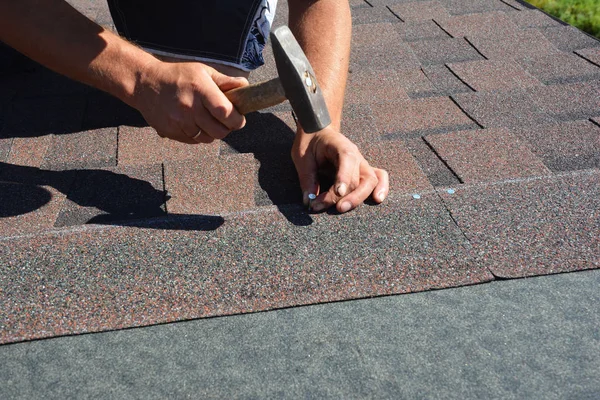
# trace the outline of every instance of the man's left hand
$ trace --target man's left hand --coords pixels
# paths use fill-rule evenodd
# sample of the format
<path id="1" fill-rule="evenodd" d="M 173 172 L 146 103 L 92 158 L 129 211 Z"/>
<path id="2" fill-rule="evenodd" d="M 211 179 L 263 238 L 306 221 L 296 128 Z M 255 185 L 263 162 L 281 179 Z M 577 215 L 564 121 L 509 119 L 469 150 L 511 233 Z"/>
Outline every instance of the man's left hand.
<path id="1" fill-rule="evenodd" d="M 344 213 L 362 204 L 370 195 L 376 203 L 382 203 L 389 193 L 389 180 L 388 173 L 384 170 L 370 166 L 360 152 L 356 145 L 334 128 L 330 126 L 316 133 L 307 134 L 299 130 L 296 136 L 292 151 L 292 157 L 297 170 L 304 198 L 304 203 L 308 204 L 308 194 L 311 193 L 319 195 L 312 203 L 312 210 L 318 212 L 329 208 L 334 205 L 339 212 Z M 330 165 L 335 169 L 335 181 L 331 188 L 324 193 L 320 193 L 320 185 L 318 179 L 318 171 Z"/>

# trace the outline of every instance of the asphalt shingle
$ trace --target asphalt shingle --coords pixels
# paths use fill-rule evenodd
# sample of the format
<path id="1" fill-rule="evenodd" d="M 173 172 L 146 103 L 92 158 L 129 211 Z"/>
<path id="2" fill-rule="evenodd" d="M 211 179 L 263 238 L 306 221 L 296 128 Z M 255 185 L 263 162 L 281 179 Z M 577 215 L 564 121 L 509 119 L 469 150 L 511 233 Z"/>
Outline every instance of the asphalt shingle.
<path id="1" fill-rule="evenodd" d="M 165 186 L 167 193 L 170 198 L 167 203 L 167 209 L 169 213 L 180 214 L 215 214 L 252 209 L 255 205 L 254 199 L 255 179 L 257 168 L 256 162 L 251 154 L 222 156 L 215 164 L 209 165 L 205 162 L 192 160 L 181 162 L 170 162 L 165 164 Z"/>
<path id="2" fill-rule="evenodd" d="M 486 182 L 532 176 L 542 176 L 549 175 L 550 171 L 543 164 L 528 148 L 506 129 L 483 129 L 485 130 L 466 131 L 440 135 L 429 135 L 424 139 L 434 148 L 436 152 L 458 176 L 464 183 Z"/>
<path id="3" fill-rule="evenodd" d="M 445 20 L 438 21 L 444 30 L 454 37 L 469 37 L 473 36 L 496 37 L 500 38 L 505 35 L 510 34 L 517 30 L 517 26 L 513 23 L 509 16 L 516 13 L 507 14 L 499 12 L 489 12 L 491 13 L 472 14 L 452 17 Z"/>
<path id="4" fill-rule="evenodd" d="M 493 37 L 473 36 L 468 38 L 478 51 L 482 53 L 486 58 L 495 60 L 518 59 L 559 53 L 559 51 L 546 37 L 536 30 L 532 29 L 528 30 L 517 31 L 498 37 Z"/>
<path id="5" fill-rule="evenodd" d="M 473 245 L 480 250 L 483 258 L 491 263 L 490 270 L 498 277 L 511 278 L 595 268 L 599 268 L 600 240 L 600 202 L 600 176 L 598 170 L 547 178 L 461 188 L 450 194 L 440 190 L 440 194 L 460 227 Z"/>
<path id="6" fill-rule="evenodd" d="M 585 48 L 600 47 L 600 41 L 574 27 L 567 25 L 563 26 L 555 27 L 539 28 L 540 32 L 551 42 L 558 48 L 564 51 L 572 51 Z"/>
<path id="7" fill-rule="evenodd" d="M 434 21 L 431 20 L 412 22 L 407 22 L 393 25 L 400 34 L 403 40 L 407 42 L 416 41 L 436 39 L 446 39 L 451 37 Z"/>
<path id="8" fill-rule="evenodd" d="M 470 93 L 474 91 L 462 81 L 445 65 L 435 65 L 433 66 L 428 66 L 423 68 L 423 72 L 432 83 L 437 90 L 437 94 L 445 96 L 460 93 Z"/>
<path id="9" fill-rule="evenodd" d="M 433 19 L 437 21 L 442 21 L 451 17 L 447 10 L 440 2 L 436 1 L 420 1 L 422 2 L 403 3 L 391 5 L 389 8 L 401 21 L 406 22 L 428 21 Z"/>
<path id="10" fill-rule="evenodd" d="M 400 34 L 396 32 L 392 23 L 379 23 L 375 24 L 357 25 L 353 27 L 350 63 L 351 68 L 380 69 L 402 69 L 419 68 L 419 63 L 409 46 L 402 41 Z"/>
<path id="11" fill-rule="evenodd" d="M 448 98 L 427 98 L 413 100 L 406 102 L 391 103 L 381 104 L 373 108 L 374 117 L 381 133 L 389 137 L 419 135 L 433 133 L 476 128 L 476 124 L 466 115 Z"/>
<path id="12" fill-rule="evenodd" d="M 51 134 L 32 138 L 15 138 L 12 142 L 12 146 L 7 161 L 8 163 L 18 165 L 25 166 L 38 167 L 42 166 L 45 157 L 51 145 L 53 138 Z"/>
<path id="13" fill-rule="evenodd" d="M 509 91 L 468 93 L 457 94 L 452 96 L 461 108 L 465 112 L 479 124 L 485 128 L 498 127 L 536 126 L 545 123 L 553 121 L 553 117 L 542 108 L 545 103 L 535 104 L 534 97 L 521 88 Z"/>
<path id="14" fill-rule="evenodd" d="M 523 68 L 513 61 L 486 61 L 478 61 L 448 64 L 448 67 L 465 83 L 477 92 L 483 91 L 506 90 L 536 86 L 540 86 L 541 82 L 525 71 Z"/>
<path id="15" fill-rule="evenodd" d="M 600 48 L 585 48 L 587 49 L 582 49 L 575 51 L 575 53 L 583 57 L 595 65 L 600 67 Z"/>
<path id="16" fill-rule="evenodd" d="M 79 132 L 68 135 L 63 135 L 53 136 L 50 148 L 46 154 L 42 167 L 50 169 L 95 168 L 116 166 L 117 150 L 117 128 L 106 128 L 96 130 Z"/>
<path id="17" fill-rule="evenodd" d="M 556 54 L 529 58 L 520 60 L 520 64 L 532 75 L 536 77 L 541 81 L 549 85 L 559 83 L 568 83 L 596 79 L 600 79 L 600 67 L 597 66 L 573 54 L 566 53 Z"/>
<path id="18" fill-rule="evenodd" d="M 219 142 L 214 142 L 208 145 L 189 145 L 161 138 L 152 127 L 141 127 L 121 126 L 119 129 L 118 165 L 134 165 L 158 163 L 173 160 L 184 160 L 189 159 L 210 161 L 218 156 L 219 148 Z"/>
<path id="19" fill-rule="evenodd" d="M 543 125 L 527 129 L 516 129 L 512 132 L 526 141 L 533 152 L 544 161 L 545 165 L 554 171 L 567 171 L 596 168 L 600 168 L 600 127 L 589 121 L 574 121 L 557 124 Z"/>
<path id="20" fill-rule="evenodd" d="M 485 59 L 467 41 L 462 38 L 448 38 L 450 39 L 428 40 L 418 41 L 409 43 L 422 65 L 427 66 L 449 63 Z"/>
<path id="21" fill-rule="evenodd" d="M 75 232 L 38 237 L 33 247 L 28 239 L 16 239 L 0 242 L 0 260 L 6 267 L 0 270 L 0 309 L 7 322 L 0 332 L 1 343 L 60 335 L 147 325 L 178 320 L 272 309 L 297 305 L 417 291 L 489 281 L 492 277 L 482 264 L 476 261 L 469 245 L 435 194 L 431 193 L 416 201 L 410 195 L 374 208 L 366 206 L 344 216 L 314 215 L 309 225 L 298 225 L 272 211 L 233 216 L 223 221 L 214 218 L 197 218 L 187 223 L 187 230 L 165 230 L 113 227 L 81 229 Z M 301 211 L 291 221 L 302 220 L 307 215 Z M 366 242 L 364 232 L 371 232 Z"/>
<path id="22" fill-rule="evenodd" d="M 1 237 L 25 235 L 38 233 L 43 230 L 47 230 L 52 228 L 63 205 L 66 196 L 53 187 L 7 182 L 0 181 L 0 227 Z"/>
<path id="23" fill-rule="evenodd" d="M 502 277 L 516 277 L 598 267 L 600 116 L 599 42 L 569 26 L 564 26 L 520 0 L 351 0 L 354 21 L 349 79 L 341 131 L 357 144 L 370 164 L 389 170 L 392 188 L 387 200 L 380 206 L 364 205 L 347 214 L 307 212 L 290 152 L 297 128 L 288 102 L 247 116 L 246 127 L 211 145 L 184 145 L 160 138 L 137 111 L 104 93 L 63 78 L 20 55 L 0 47 L 0 265 L 0 343 L 222 315 L 471 284 Z M 92 0 L 68 0 L 87 15 L 112 29 L 107 4 Z M 268 45 L 263 55 L 267 64 L 250 75 L 251 83 L 277 77 L 272 50 Z M 289 6 L 280 0 L 274 26 L 286 24 Z M 327 190 L 333 176 L 320 174 L 321 190 Z"/>
<path id="24" fill-rule="evenodd" d="M 73 174 L 73 182 L 67 193 L 67 198 L 57 218 L 55 226 L 60 227 L 87 224 L 87 223 L 110 224 L 124 221 L 161 216 L 165 214 L 164 206 L 165 198 L 162 165 L 145 165 L 142 167 L 134 166 L 100 169 L 92 169 L 72 170 L 67 173 Z"/>

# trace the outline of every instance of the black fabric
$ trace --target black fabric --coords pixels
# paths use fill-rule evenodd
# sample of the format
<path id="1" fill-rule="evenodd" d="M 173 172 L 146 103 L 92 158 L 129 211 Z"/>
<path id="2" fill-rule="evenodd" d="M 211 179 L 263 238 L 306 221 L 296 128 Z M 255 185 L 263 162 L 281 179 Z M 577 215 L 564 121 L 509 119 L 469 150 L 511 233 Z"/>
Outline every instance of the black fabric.
<path id="1" fill-rule="evenodd" d="M 172 53 L 239 63 L 242 57 L 246 38 L 253 22 L 253 18 L 261 1 L 256 0 L 108 0 L 111 13 L 116 27 L 120 35 L 143 47 Z"/>

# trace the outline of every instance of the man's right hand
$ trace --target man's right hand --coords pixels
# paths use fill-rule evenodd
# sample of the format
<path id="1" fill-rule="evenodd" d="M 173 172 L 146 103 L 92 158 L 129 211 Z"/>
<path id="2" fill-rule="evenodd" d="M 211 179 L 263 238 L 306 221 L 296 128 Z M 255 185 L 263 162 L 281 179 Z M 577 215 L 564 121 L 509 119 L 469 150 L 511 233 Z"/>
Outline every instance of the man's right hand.
<path id="1" fill-rule="evenodd" d="M 136 83 L 133 106 L 139 110 L 150 125 L 155 128 L 160 136 L 188 144 L 209 143 L 216 139 L 222 139 L 232 131 L 240 129 L 245 125 L 245 118 L 234 107 L 223 93 L 232 89 L 248 85 L 248 81 L 244 78 L 227 76 L 209 66 L 196 62 L 165 62 L 157 59 L 147 64 Z"/>

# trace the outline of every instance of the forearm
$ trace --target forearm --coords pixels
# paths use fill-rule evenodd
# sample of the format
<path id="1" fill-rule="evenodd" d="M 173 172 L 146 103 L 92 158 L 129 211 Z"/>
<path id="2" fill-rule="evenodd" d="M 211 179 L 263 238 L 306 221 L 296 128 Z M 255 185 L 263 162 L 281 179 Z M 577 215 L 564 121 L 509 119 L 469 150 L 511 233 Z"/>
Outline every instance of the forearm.
<path id="1" fill-rule="evenodd" d="M 289 23 L 291 29 L 310 61 L 324 95 L 332 120 L 332 127 L 339 131 L 340 127 L 349 62 L 351 35 L 351 16 L 348 1 L 332 0 L 289 0 L 289 7 L 290 12 Z"/>
<path id="2" fill-rule="evenodd" d="M 0 0 L 0 40 L 38 62 L 57 72 L 110 93 L 132 105 L 135 92 L 135 86 L 141 72 L 147 64 L 156 59 L 151 55 L 91 21 L 85 17 L 63 0 Z"/>

